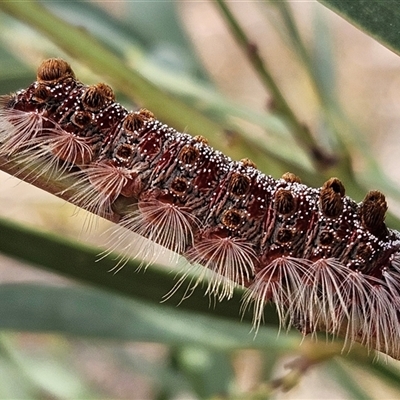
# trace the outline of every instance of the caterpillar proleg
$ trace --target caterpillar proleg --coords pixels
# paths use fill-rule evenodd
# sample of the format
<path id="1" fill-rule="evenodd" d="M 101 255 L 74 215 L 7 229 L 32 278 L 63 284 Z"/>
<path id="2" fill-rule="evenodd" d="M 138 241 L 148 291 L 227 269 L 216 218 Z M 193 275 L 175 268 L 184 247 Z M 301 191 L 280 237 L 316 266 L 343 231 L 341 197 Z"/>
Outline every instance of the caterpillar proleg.
<path id="1" fill-rule="evenodd" d="M 149 110 L 129 111 L 116 102 L 111 88 L 104 83 L 88 86 L 78 81 L 68 63 L 59 59 L 49 59 L 40 64 L 36 81 L 27 88 L 0 98 L 0 155 L 17 157 L 39 164 L 56 175 L 60 171 L 68 171 L 79 179 L 70 201 L 97 214 L 111 219 L 117 200 L 123 198 L 137 204 L 137 209 L 126 212 L 120 220 L 117 235 L 124 241 L 124 230 L 132 231 L 186 258 L 191 269 L 201 267 L 214 271 L 207 292 L 219 299 L 231 297 L 235 286 L 245 286 L 244 308 L 254 307 L 254 326 L 256 330 L 262 319 L 264 305 L 270 301 L 276 304 L 282 327 L 296 326 L 305 334 L 314 334 L 321 330 L 345 337 L 347 345 L 357 342 L 400 359 L 400 233 L 388 228 L 384 221 L 387 207 L 384 195 L 377 191 L 370 191 L 360 204 L 345 196 L 345 188 L 338 178 L 331 178 L 320 188 L 306 187 L 295 175 L 288 173 L 278 179 L 265 175 L 249 160 L 234 161 L 209 146 L 205 138 L 181 133 L 157 120 Z M 38 175 L 42 173 L 39 168 L 33 172 Z"/>

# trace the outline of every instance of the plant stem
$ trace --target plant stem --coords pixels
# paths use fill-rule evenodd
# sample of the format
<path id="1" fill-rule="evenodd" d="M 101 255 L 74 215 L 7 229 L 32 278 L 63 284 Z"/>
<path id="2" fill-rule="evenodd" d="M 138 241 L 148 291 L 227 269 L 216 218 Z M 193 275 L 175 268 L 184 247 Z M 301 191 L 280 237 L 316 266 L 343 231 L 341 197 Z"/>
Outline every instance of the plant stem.
<path id="1" fill-rule="evenodd" d="M 274 106 L 282 116 L 284 116 L 291 129 L 292 134 L 300 145 L 304 147 L 318 169 L 330 167 L 333 161 L 332 157 L 326 155 L 309 131 L 308 127 L 299 120 L 289 105 L 274 79 L 265 62 L 261 57 L 258 51 L 256 44 L 250 40 L 226 4 L 224 0 L 217 0 L 216 2 L 222 14 L 237 42 L 244 52 L 266 89 L 271 92 L 274 102 Z"/>

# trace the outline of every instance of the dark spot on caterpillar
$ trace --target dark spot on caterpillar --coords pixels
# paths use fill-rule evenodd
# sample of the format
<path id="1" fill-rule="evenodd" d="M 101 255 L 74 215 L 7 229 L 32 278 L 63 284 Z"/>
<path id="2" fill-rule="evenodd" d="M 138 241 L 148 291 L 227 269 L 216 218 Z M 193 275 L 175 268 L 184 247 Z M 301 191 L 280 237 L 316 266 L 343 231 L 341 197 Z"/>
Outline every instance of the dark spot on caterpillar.
<path id="1" fill-rule="evenodd" d="M 280 228 L 277 234 L 276 240 L 281 243 L 284 244 L 288 242 L 292 239 L 292 232 L 290 229 L 284 228 Z"/>
<path id="2" fill-rule="evenodd" d="M 384 222 L 385 216 L 387 209 L 387 204 L 384 196 L 381 192 L 377 191 L 371 191 L 367 193 L 360 207 L 360 212 L 361 220 L 364 226 L 373 234 L 378 237 L 385 235 L 387 230 Z"/>
<path id="3" fill-rule="evenodd" d="M 336 193 L 340 194 L 341 197 L 344 197 L 345 193 L 345 189 L 343 185 L 339 179 L 335 178 L 330 178 L 332 179 L 328 180 L 324 186 L 325 187 L 330 187 Z"/>
<path id="4" fill-rule="evenodd" d="M 138 147 L 139 152 L 141 156 L 148 159 L 153 157 L 159 153 L 162 146 L 162 138 L 156 133 L 158 132 L 146 132 L 145 138 L 146 139 L 142 141 Z"/>
<path id="5" fill-rule="evenodd" d="M 185 145 L 181 150 L 178 156 L 179 159 L 182 163 L 190 165 L 194 164 L 197 160 L 199 156 L 199 150 L 195 147 L 191 145 Z"/>
<path id="6" fill-rule="evenodd" d="M 97 111 L 101 109 L 106 105 L 107 101 L 113 101 L 115 96 L 113 91 L 111 87 L 104 83 L 98 83 L 98 84 L 90 86 L 87 88 L 82 97 L 82 102 L 85 107 L 86 108 L 92 111 Z"/>
<path id="7" fill-rule="evenodd" d="M 38 69 L 37 76 L 37 81 L 43 81 L 47 82 L 58 81 L 67 78 L 74 78 L 75 76 L 73 71 L 69 64 L 65 61 L 61 59 L 53 58 L 42 62 Z"/>
<path id="8" fill-rule="evenodd" d="M 123 124 L 123 128 L 127 131 L 131 133 L 133 133 L 138 130 L 143 126 L 143 122 L 139 116 L 135 113 L 129 113 L 125 118 Z"/>
<path id="9" fill-rule="evenodd" d="M 320 206 L 322 211 L 324 215 L 331 218 L 335 218 L 339 216 L 343 209 L 343 198 L 345 193 L 345 189 L 343 185 L 339 179 L 335 178 L 331 178 L 325 182 L 321 189 L 320 196 Z"/>
<path id="10" fill-rule="evenodd" d="M 332 232 L 325 230 L 326 231 L 322 231 L 319 236 L 319 241 L 320 245 L 325 246 L 329 245 L 333 242 L 334 238 L 334 236 Z"/>
<path id="11" fill-rule="evenodd" d="M 77 111 L 72 115 L 71 119 L 72 123 L 77 126 L 81 128 L 83 128 L 87 126 L 91 121 L 91 113 L 87 111 Z"/>
<path id="12" fill-rule="evenodd" d="M 296 204 L 295 200 L 290 190 L 283 189 L 279 189 L 275 194 L 275 208 L 278 213 L 286 215 L 291 213 L 295 210 Z"/>
<path id="13" fill-rule="evenodd" d="M 171 184 L 171 190 L 177 194 L 181 195 L 182 194 L 186 191 L 188 186 L 187 182 L 184 178 L 176 177 Z"/>
<path id="14" fill-rule="evenodd" d="M 240 173 L 233 173 L 230 180 L 229 187 L 232 194 L 239 196 L 245 195 L 248 191 L 249 190 L 251 181 L 249 177 Z"/>
<path id="15" fill-rule="evenodd" d="M 124 186 L 121 191 L 121 195 L 125 197 L 132 198 L 137 198 L 140 193 L 142 189 L 142 182 L 140 178 L 136 172 L 131 172 L 129 178 Z"/>
<path id="16" fill-rule="evenodd" d="M 126 117 L 124 121 L 124 128 L 128 131 L 133 133 L 142 129 L 146 121 L 152 120 L 155 118 L 153 113 L 146 109 L 142 108 L 136 113 L 129 113 Z"/>
<path id="17" fill-rule="evenodd" d="M 233 229 L 237 227 L 240 223 L 242 219 L 242 217 L 241 213 L 236 210 L 231 209 L 224 212 L 224 213 L 221 220 L 222 224 L 231 229 Z"/>
<path id="18" fill-rule="evenodd" d="M 288 172 L 286 172 L 286 173 L 282 175 L 282 179 L 289 183 L 301 183 L 301 179 L 296 175 L 292 173 Z"/>
<path id="19" fill-rule="evenodd" d="M 120 145 L 117 149 L 115 156 L 119 161 L 123 162 L 127 162 L 132 156 L 134 151 L 132 146 L 126 143 L 123 143 L 125 144 Z"/>
<path id="20" fill-rule="evenodd" d="M 244 167 L 251 167 L 256 169 L 257 167 L 255 163 L 251 160 L 248 158 L 244 158 L 239 161 L 243 164 Z"/>
<path id="21" fill-rule="evenodd" d="M 45 84 L 39 83 L 37 87 L 35 88 L 32 96 L 32 100 L 37 102 L 39 103 L 43 103 L 47 101 L 50 97 L 50 92 L 48 88 L 47 88 Z"/>
<path id="22" fill-rule="evenodd" d="M 357 251 L 357 256 L 363 259 L 363 260 L 367 260 L 371 257 L 372 253 L 372 249 L 371 248 L 368 244 L 364 243 L 362 243 L 358 246 Z"/>

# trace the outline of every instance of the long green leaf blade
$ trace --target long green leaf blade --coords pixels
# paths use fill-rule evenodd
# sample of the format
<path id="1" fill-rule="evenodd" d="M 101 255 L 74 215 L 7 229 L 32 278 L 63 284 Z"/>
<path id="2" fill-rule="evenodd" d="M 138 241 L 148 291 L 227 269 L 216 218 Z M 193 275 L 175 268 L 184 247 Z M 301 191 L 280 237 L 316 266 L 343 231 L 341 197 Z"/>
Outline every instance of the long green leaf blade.
<path id="1" fill-rule="evenodd" d="M 142 301 L 126 299 L 124 297 L 87 287 L 60 287 L 31 284 L 2 284 L 0 288 L 0 329 L 41 332 L 55 332 L 69 335 L 101 339 L 126 340 L 167 343 L 173 345 L 181 345 L 185 344 L 230 351 L 242 348 L 251 348 L 266 349 L 270 346 L 284 350 L 295 350 L 299 344 L 299 335 L 283 335 L 277 340 L 277 329 L 261 329 L 257 335 L 252 332 L 249 324 L 229 321 L 214 317 L 194 314 L 186 311 L 174 309 L 165 305 L 156 305 Z"/>
<path id="2" fill-rule="evenodd" d="M 397 0 L 342 0 L 317 0 L 340 15 L 354 25 L 363 31 L 369 34 L 382 44 L 390 49 L 395 53 L 400 55 L 400 2 Z"/>
<path id="3" fill-rule="evenodd" d="M 171 290 L 182 275 L 178 273 L 172 273 L 164 268 L 157 268 L 154 264 L 145 271 L 136 272 L 140 262 L 136 260 L 129 260 L 124 268 L 115 274 L 110 273 L 117 262 L 112 255 L 99 259 L 99 249 L 51 235 L 10 222 L 0 218 L 0 252 L 62 275 L 138 299 L 150 301 L 158 305 L 166 294 Z M 203 288 L 197 288 L 189 298 L 181 302 L 188 285 L 183 284 L 165 304 L 169 306 L 176 307 L 180 302 L 180 308 L 197 311 L 203 313 L 223 316 L 227 318 L 240 320 L 240 300 L 242 291 L 237 290 L 235 296 L 229 301 L 220 301 L 214 308 L 210 308 L 210 299 L 204 295 Z M 267 307 L 265 322 L 278 326 L 276 314 L 272 307 Z M 250 312 L 243 316 L 246 321 L 251 321 Z"/>

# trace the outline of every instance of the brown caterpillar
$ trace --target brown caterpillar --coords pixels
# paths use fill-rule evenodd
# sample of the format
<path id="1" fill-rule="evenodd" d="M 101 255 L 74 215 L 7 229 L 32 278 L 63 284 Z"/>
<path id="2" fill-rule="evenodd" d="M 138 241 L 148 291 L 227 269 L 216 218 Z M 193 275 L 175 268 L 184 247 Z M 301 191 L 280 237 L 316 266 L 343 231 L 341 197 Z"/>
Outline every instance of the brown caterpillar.
<path id="1" fill-rule="evenodd" d="M 39 175 L 45 170 L 68 171 L 77 176 L 81 190 L 71 200 L 99 215 L 109 217 L 118 198 L 123 197 L 137 201 L 137 209 L 126 212 L 119 222 L 121 226 L 185 257 L 190 262 L 188 270 L 201 266 L 214 272 L 207 291 L 219 298 L 231 297 L 235 285 L 247 287 L 244 308 L 254 303 L 254 326 L 259 327 L 266 301 L 274 301 L 283 327 L 297 326 L 304 334 L 324 330 L 335 335 L 344 335 L 349 346 L 354 340 L 400 359 L 400 329 L 399 318 L 400 302 L 400 233 L 387 228 L 384 221 L 387 207 L 384 194 L 372 190 L 359 205 L 346 196 L 343 184 L 336 178 L 331 178 L 320 188 L 310 188 L 302 184 L 296 175 L 289 173 L 277 180 L 260 172 L 250 160 L 235 161 L 208 146 L 206 139 L 178 132 L 157 120 L 149 110 L 129 112 L 115 101 L 112 89 L 104 83 L 87 86 L 76 80 L 71 67 L 61 59 L 48 59 L 39 67 L 36 81 L 26 89 L 0 98 L 0 155 L 42 162 L 43 169 L 34 172 Z M 118 231 L 118 239 L 125 240 L 125 235 Z"/>

